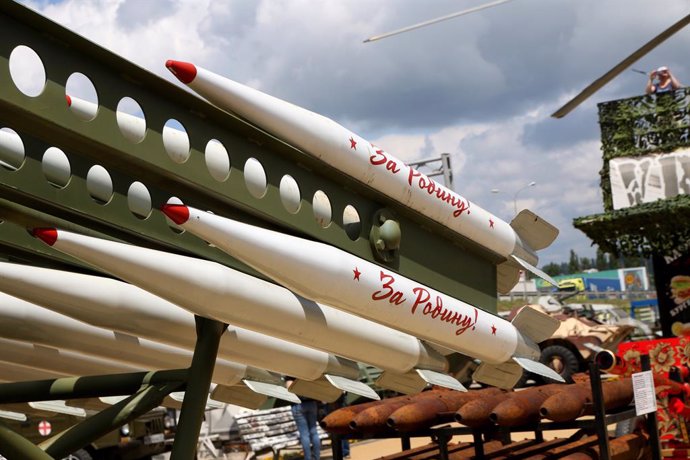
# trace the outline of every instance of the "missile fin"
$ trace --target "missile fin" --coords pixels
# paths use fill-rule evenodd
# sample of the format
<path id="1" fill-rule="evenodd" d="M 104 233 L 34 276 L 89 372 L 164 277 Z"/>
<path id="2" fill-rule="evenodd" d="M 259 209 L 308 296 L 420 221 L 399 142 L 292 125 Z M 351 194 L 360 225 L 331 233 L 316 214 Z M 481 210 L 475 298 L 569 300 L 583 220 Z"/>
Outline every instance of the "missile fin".
<path id="1" fill-rule="evenodd" d="M 504 389 L 512 389 L 517 383 L 523 375 L 523 368 L 516 362 L 508 362 L 496 365 L 483 362 L 473 374 L 473 380 L 489 385 Z"/>
<path id="2" fill-rule="evenodd" d="M 21 413 L 3 410 L 0 410 L 0 418 L 17 421 L 24 422 L 28 419 L 26 415 Z"/>
<path id="3" fill-rule="evenodd" d="M 249 388 L 258 393 L 288 401 L 294 403 L 301 403 L 300 399 L 295 394 L 290 392 L 288 389 L 281 385 L 259 381 L 253 381 L 248 379 L 244 379 L 243 382 Z"/>
<path id="4" fill-rule="evenodd" d="M 268 398 L 265 395 L 258 393 L 244 385 L 227 386 L 223 385 L 217 385 L 215 389 L 211 392 L 211 396 L 214 400 L 251 409 L 257 409 L 261 407 Z"/>
<path id="5" fill-rule="evenodd" d="M 419 393 L 425 389 L 428 383 L 414 370 L 404 373 L 398 373 L 387 371 L 382 372 L 375 382 L 376 386 L 404 394 L 415 394 Z"/>
<path id="6" fill-rule="evenodd" d="M 510 292 L 513 287 L 518 283 L 520 275 L 520 266 L 511 260 L 509 259 L 498 265 L 496 270 L 497 278 L 497 291 L 502 294 L 506 294 Z"/>
<path id="7" fill-rule="evenodd" d="M 558 282 L 556 281 L 550 276 L 541 270 L 522 259 L 514 255 L 511 255 L 512 259 L 513 259 L 524 268 L 532 273 L 537 276 L 548 282 L 554 286 L 558 286 Z"/>
<path id="8" fill-rule="evenodd" d="M 217 401 L 209 397 L 207 400 L 205 410 L 209 410 L 217 408 L 221 408 L 225 403 Z M 180 409 L 185 396 L 185 392 L 181 391 L 179 392 L 174 392 L 170 393 L 169 397 L 180 404 Z M 222 386 L 221 384 L 216 386 Z"/>
<path id="9" fill-rule="evenodd" d="M 533 250 L 540 250 L 549 246 L 559 234 L 559 230 L 557 228 L 528 209 L 524 209 L 511 221 L 510 225 L 525 243 Z"/>
<path id="10" fill-rule="evenodd" d="M 560 321 L 549 315 L 528 306 L 522 307 L 511 322 L 516 329 L 524 336 L 528 338 L 536 344 L 537 344 L 551 337 L 556 330 L 560 327 Z"/>
<path id="11" fill-rule="evenodd" d="M 30 407 L 36 409 L 51 412 L 75 416 L 80 417 L 86 417 L 86 411 L 81 408 L 66 406 L 65 401 L 59 400 L 53 401 L 46 401 L 30 402 L 28 403 Z"/>
<path id="12" fill-rule="evenodd" d="M 452 389 L 459 391 L 467 391 L 467 389 L 457 380 L 451 376 L 446 374 L 430 370 L 424 369 L 416 369 L 417 374 L 424 380 L 430 384 Z"/>
<path id="13" fill-rule="evenodd" d="M 565 382 L 565 380 L 554 370 L 542 363 L 526 358 L 516 357 L 511 358 L 517 363 L 524 369 L 529 372 L 537 374 L 559 382 Z"/>
<path id="14" fill-rule="evenodd" d="M 326 402 L 334 402 L 342 395 L 343 391 L 335 387 L 323 376 L 315 380 L 310 380 L 296 379 L 290 386 L 290 391 L 300 396 Z"/>
<path id="15" fill-rule="evenodd" d="M 325 379 L 335 387 L 343 391 L 354 393 L 367 398 L 375 400 L 380 400 L 379 395 L 370 387 L 364 383 L 346 378 L 345 377 L 328 374 L 324 374 Z"/>
<path id="16" fill-rule="evenodd" d="M 106 403 L 102 401 L 98 398 L 79 398 L 65 401 L 65 405 L 71 407 L 79 408 L 87 410 L 100 411 L 111 406 L 111 405 Z"/>

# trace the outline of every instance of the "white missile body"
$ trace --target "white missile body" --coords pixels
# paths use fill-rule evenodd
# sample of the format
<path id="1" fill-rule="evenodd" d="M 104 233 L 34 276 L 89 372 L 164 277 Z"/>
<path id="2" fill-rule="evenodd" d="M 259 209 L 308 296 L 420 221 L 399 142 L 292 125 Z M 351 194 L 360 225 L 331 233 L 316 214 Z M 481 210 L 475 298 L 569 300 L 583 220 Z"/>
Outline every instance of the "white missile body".
<path id="1" fill-rule="evenodd" d="M 362 259 L 331 246 L 245 224 L 182 205 L 165 204 L 162 211 L 176 223 L 189 232 L 195 234 L 302 296 L 380 323 L 483 361 L 486 365 L 479 376 L 491 366 L 514 362 L 531 371 L 557 379 L 561 379 L 554 371 L 538 362 L 540 351 L 536 344 L 548 338 L 558 328 L 559 322 L 550 316 L 537 313 L 532 309 L 524 308 L 513 323 Z"/>
<path id="2" fill-rule="evenodd" d="M 0 338 L 0 361 L 11 363 L 50 372 L 54 372 L 68 376 L 79 376 L 103 374 L 128 373 L 138 371 L 136 367 L 72 351 L 22 341 Z"/>
<path id="3" fill-rule="evenodd" d="M 29 342 L 71 350 L 124 363 L 142 370 L 184 368 L 191 364 L 191 352 L 129 335 L 98 328 L 59 314 L 9 295 L 0 292 L 0 337 Z M 239 383 L 246 373 L 246 366 L 228 362 L 223 360 L 218 360 L 214 372 L 214 382 L 229 385 Z"/>
<path id="4" fill-rule="evenodd" d="M 509 224 L 437 182 L 328 118 L 241 84 L 189 63 L 169 60 L 166 64 L 170 71 L 197 93 L 219 107 L 239 115 L 276 136 L 415 211 L 445 226 L 460 235 L 499 255 L 506 260 L 506 264 L 499 265 L 499 291 L 508 291 L 517 283 L 519 270 L 522 266 L 550 282 L 550 277 L 536 267 L 538 259 L 535 251 L 549 246 L 558 234 L 558 230 L 529 211 L 524 211 Z"/>
<path id="5" fill-rule="evenodd" d="M 112 279 L 21 265 L 0 262 L 0 290 L 91 325 L 135 335 L 185 349 L 193 350 L 196 342 L 194 316 L 178 306 L 137 287 Z M 355 364 L 332 357 L 326 353 L 235 326 L 229 326 L 228 330 L 222 335 L 218 355 L 226 359 L 308 380 L 317 380 L 325 372 L 357 379 L 359 371 Z"/>
<path id="6" fill-rule="evenodd" d="M 336 354 L 374 365 L 392 373 L 402 375 L 419 368 L 406 377 L 407 384 L 416 379 L 420 379 L 421 388 L 410 385 L 410 391 L 419 390 L 428 382 L 458 389 L 463 388 L 457 381 L 442 373 L 447 367 L 447 359 L 412 336 L 338 310 L 303 299 L 283 288 L 212 262 L 84 236 L 60 230 L 51 241 L 54 248 L 106 271 L 200 315 L 209 317 L 312 347 L 324 349 Z M 14 286 L 20 286 L 25 275 L 18 272 L 5 282 L 0 279 L 0 289 L 10 289 Z M 390 388 L 404 389 L 394 377 L 386 376 Z M 38 295 L 38 290 L 25 287 L 26 294 Z M 0 275 L 5 273 L 0 264 Z"/>

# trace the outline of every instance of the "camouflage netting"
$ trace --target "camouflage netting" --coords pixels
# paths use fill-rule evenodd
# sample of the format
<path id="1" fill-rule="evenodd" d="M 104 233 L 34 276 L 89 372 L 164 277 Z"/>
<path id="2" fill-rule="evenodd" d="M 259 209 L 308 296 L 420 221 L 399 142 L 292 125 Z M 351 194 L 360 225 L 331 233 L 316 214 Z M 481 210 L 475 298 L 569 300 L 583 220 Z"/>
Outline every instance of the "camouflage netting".
<path id="1" fill-rule="evenodd" d="M 657 153 L 668 153 L 678 149 L 690 147 L 690 88 L 684 88 L 674 92 L 658 96 L 650 95 L 607 102 L 599 104 L 599 116 L 604 164 L 600 174 L 605 213 L 577 218 L 573 225 L 582 231 L 605 252 L 619 255 L 632 256 L 670 253 L 690 241 L 690 197 L 683 195 L 677 197 L 613 211 L 609 171 L 609 161 L 614 158 L 625 157 L 641 157 Z"/>

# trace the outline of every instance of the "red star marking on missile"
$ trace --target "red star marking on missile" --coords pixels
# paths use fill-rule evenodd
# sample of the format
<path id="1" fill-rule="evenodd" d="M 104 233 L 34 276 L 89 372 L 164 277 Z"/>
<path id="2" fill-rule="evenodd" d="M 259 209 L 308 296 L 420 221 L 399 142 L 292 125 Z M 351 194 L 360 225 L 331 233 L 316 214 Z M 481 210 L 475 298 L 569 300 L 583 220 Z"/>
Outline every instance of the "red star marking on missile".
<path id="1" fill-rule="evenodd" d="M 492 324 L 491 328 L 492 332 L 492 335 L 496 335 L 496 331 L 497 329 L 494 324 L 493 326 Z"/>
<path id="2" fill-rule="evenodd" d="M 357 150 L 356 149 L 356 147 L 357 143 L 352 136 L 349 140 L 351 144 L 351 149 Z"/>
<path id="3" fill-rule="evenodd" d="M 490 218 L 489 219 L 489 226 L 490 228 L 494 228 L 494 226 L 495 222 Z"/>
<path id="4" fill-rule="evenodd" d="M 361 272 L 359 271 L 357 267 L 353 270 L 354 275 L 353 279 L 359 281 L 360 279 Z"/>

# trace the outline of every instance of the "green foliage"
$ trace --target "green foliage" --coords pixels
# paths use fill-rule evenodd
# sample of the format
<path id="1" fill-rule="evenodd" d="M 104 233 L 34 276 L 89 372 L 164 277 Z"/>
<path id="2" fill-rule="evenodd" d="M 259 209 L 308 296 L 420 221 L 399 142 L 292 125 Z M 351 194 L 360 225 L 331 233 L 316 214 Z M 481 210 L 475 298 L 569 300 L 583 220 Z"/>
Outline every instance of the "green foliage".
<path id="1" fill-rule="evenodd" d="M 688 147 L 690 140 L 690 88 L 684 88 L 673 92 L 660 95 L 650 95 L 606 102 L 599 104 L 599 117 L 604 165 L 600 173 L 604 204 L 605 211 L 613 211 L 609 174 L 609 161 L 614 158 L 623 157 L 639 157 L 659 152 L 670 152 L 682 147 Z"/>
<path id="2" fill-rule="evenodd" d="M 596 244 L 604 251 L 615 254 L 649 257 L 654 254 L 669 254 L 675 250 L 687 247 L 690 240 L 690 196 L 684 195 L 679 195 L 673 198 L 643 204 L 602 214 L 581 217 L 574 220 L 574 226 L 585 233 Z"/>
<path id="3" fill-rule="evenodd" d="M 677 91 L 657 96 L 651 95 L 607 102 L 599 104 L 599 116 L 604 164 L 600 174 L 605 213 L 577 218 L 574 222 L 574 226 L 584 232 L 602 251 L 623 256 L 648 257 L 654 254 L 668 254 L 680 248 L 685 248 L 690 240 L 690 229 L 687 224 L 690 213 L 690 197 L 682 195 L 672 198 L 643 204 L 620 210 L 613 210 L 609 172 L 609 160 L 620 157 L 641 157 L 656 153 L 667 153 L 682 147 L 690 147 L 690 88 L 684 88 Z M 597 254 L 596 267 L 603 263 Z"/>

